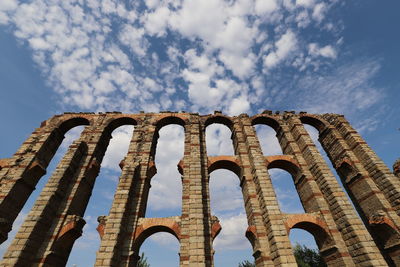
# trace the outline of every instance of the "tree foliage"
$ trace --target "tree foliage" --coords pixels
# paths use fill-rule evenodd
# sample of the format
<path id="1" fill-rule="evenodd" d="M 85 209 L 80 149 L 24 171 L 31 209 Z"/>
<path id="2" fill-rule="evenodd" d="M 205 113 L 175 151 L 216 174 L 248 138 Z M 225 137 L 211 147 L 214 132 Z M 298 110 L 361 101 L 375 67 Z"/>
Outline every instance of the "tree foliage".
<path id="1" fill-rule="evenodd" d="M 150 265 L 151 264 L 147 263 L 147 256 L 146 258 L 143 252 L 142 253 L 139 260 L 137 264 L 137 267 L 150 267 Z"/>
<path id="2" fill-rule="evenodd" d="M 297 263 L 299 267 L 325 267 L 327 266 L 319 252 L 319 251 L 308 248 L 306 246 L 297 244 L 294 248 L 294 253 Z"/>
<path id="3" fill-rule="evenodd" d="M 311 249 L 303 245 L 303 246 L 297 244 L 294 248 L 294 256 L 295 256 L 298 267 L 327 267 L 327 266 L 324 261 L 318 250 Z M 253 263 L 247 260 L 246 260 L 242 262 L 240 262 L 238 267 L 256 267 L 255 263 Z"/>

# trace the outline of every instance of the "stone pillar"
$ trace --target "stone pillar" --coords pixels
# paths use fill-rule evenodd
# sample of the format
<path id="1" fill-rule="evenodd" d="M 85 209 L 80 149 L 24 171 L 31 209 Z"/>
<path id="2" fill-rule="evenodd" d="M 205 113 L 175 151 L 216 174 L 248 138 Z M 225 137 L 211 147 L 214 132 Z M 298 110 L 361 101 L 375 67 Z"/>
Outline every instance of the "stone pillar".
<path id="1" fill-rule="evenodd" d="M 181 225 L 181 236 L 180 241 L 181 245 L 180 252 L 180 267 L 208 267 L 213 266 L 212 259 L 212 247 L 211 228 L 212 224 L 209 205 L 208 179 L 207 174 L 207 157 L 205 145 L 205 127 L 201 124 L 199 115 L 195 114 L 190 114 L 189 121 L 185 128 L 185 145 L 183 163 L 183 172 L 182 183 L 183 187 Z"/>
<path id="2" fill-rule="evenodd" d="M 255 184 L 255 190 L 258 194 L 258 198 L 261 212 L 260 216 L 262 216 L 268 239 L 269 245 L 266 249 L 269 249 L 269 254 L 264 256 L 267 264 L 269 258 L 275 266 L 295 266 L 296 262 L 292 251 L 290 241 L 284 223 L 285 218 L 281 212 L 278 203 L 267 169 L 265 158 L 262 152 L 254 129 L 248 116 L 246 115 L 241 115 L 239 120 L 235 124 L 234 134 L 236 135 L 237 154 L 242 158 L 244 171 L 249 176 L 247 179 Z M 257 197 L 255 194 L 253 197 Z"/>
<path id="3" fill-rule="evenodd" d="M 361 165 L 362 165 L 368 174 L 369 177 L 375 182 L 377 186 L 387 199 L 396 213 L 400 216 L 400 181 L 383 162 L 356 131 L 342 115 L 328 114 L 324 116 L 333 124 L 356 157 Z"/>
<path id="4" fill-rule="evenodd" d="M 370 235 L 360 219 L 356 214 L 348 199 L 335 178 L 325 161 L 322 157 L 300 120 L 296 117 L 292 117 L 287 120 L 288 127 L 291 133 L 300 150 L 301 155 L 305 160 L 312 175 L 329 206 L 330 211 L 336 224 L 356 265 L 387 266 L 385 261 L 379 251 L 376 247 Z M 283 149 L 287 150 L 288 148 Z"/>
<path id="5" fill-rule="evenodd" d="M 87 152 L 87 146 L 85 142 L 87 136 L 83 135 L 81 138 L 73 143 L 59 164 L 35 203 L 33 208 L 28 215 L 25 221 L 20 228 L 13 241 L 5 254 L 1 263 L 2 266 L 28 266 L 37 259 L 35 258 L 42 243 L 47 241 L 48 237 L 46 235 L 53 222 L 57 215 L 57 211 L 68 193 L 68 185 L 75 181 Z"/>
<path id="6" fill-rule="evenodd" d="M 236 155 L 239 159 L 242 167 L 242 176 L 240 177 L 243 196 L 248 223 L 249 227 L 246 233 L 247 237 L 252 244 L 253 248 L 253 255 L 257 267 L 270 266 L 274 264 L 271 255 L 270 243 L 268 239 L 268 232 L 263 217 L 263 211 L 261 208 L 261 204 L 260 199 L 257 195 L 257 190 L 260 189 L 260 185 L 257 186 L 253 180 L 254 175 L 253 172 L 255 166 L 249 155 L 250 146 L 256 148 L 259 146 L 258 140 L 252 128 L 251 124 L 248 123 L 248 118 L 243 117 L 241 122 L 238 118 L 234 120 L 233 133 L 233 141 Z M 273 205 L 277 208 L 277 203 L 273 200 Z"/>
<path id="7" fill-rule="evenodd" d="M 132 137 L 127 155 L 121 163 L 122 172 L 111 209 L 105 223 L 100 246 L 97 256 L 95 266 L 132 266 L 136 267 L 140 247 L 134 247 L 133 241 L 133 234 L 137 226 L 139 218 L 144 217 L 147 203 L 147 198 L 150 187 L 150 180 L 155 173 L 154 166 L 150 153 L 153 136 L 155 133 L 155 126 L 152 125 L 145 119 L 140 125 L 136 126 Z"/>
<path id="8" fill-rule="evenodd" d="M 58 129 L 44 126 L 35 130 L 27 140 L 23 143 L 19 149 L 0 171 L 0 243 L 5 241 L 14 221 L 25 204 L 39 180 L 46 172 L 47 167 L 64 137 L 63 133 Z"/>
<path id="9" fill-rule="evenodd" d="M 281 121 L 277 136 L 283 152 L 286 155 L 291 155 L 298 164 L 300 173 L 296 175 L 292 174 L 296 188 L 305 211 L 310 214 L 315 213 L 326 223 L 329 231 L 327 234 L 330 235 L 331 240 L 326 240 L 323 244 L 318 244 L 320 252 L 328 266 L 356 266 L 350 255 L 342 236 L 339 231 L 338 227 L 330 211 L 330 207 L 309 168 L 307 163 L 300 150 L 299 146 L 295 140 L 287 124 L 283 121 Z M 318 232 L 314 232 L 313 235 L 318 236 Z"/>
<path id="10" fill-rule="evenodd" d="M 369 172 L 363 167 L 366 165 L 361 163 L 368 160 L 365 158 L 359 159 L 355 154 L 353 149 L 350 148 L 345 140 L 339 132 L 332 126 L 327 126 L 321 133 L 319 139 L 325 151 L 326 151 L 349 194 L 352 198 L 356 207 L 358 208 L 359 212 L 372 236 L 383 253 L 389 264 L 393 261 L 400 265 L 400 233 L 398 229 L 400 229 L 400 218 L 396 213 L 389 202 L 394 200 L 389 198 L 385 198 L 385 195 L 378 186 L 379 184 L 374 177 L 371 177 Z M 376 219 L 377 214 L 379 217 L 384 216 L 386 222 L 393 226 L 391 230 L 386 229 L 382 229 L 382 223 L 377 223 Z M 399 179 L 392 174 L 392 179 Z M 395 182 L 384 185 L 388 187 Z M 393 242 L 393 240 L 399 240 L 399 242 Z M 395 195 L 397 192 L 390 192 Z"/>
<path id="11" fill-rule="evenodd" d="M 84 223 L 83 216 L 93 189 L 94 183 L 99 171 L 101 162 L 111 137 L 110 133 L 104 133 L 104 128 L 103 121 L 106 117 L 105 113 L 103 116 L 98 116 L 96 121 L 92 125 L 85 128 L 81 135 L 80 141 L 87 143 L 86 155 L 82 160 L 78 173 L 75 178 L 68 183 L 66 183 L 65 196 L 57 194 L 59 188 L 53 190 L 56 198 L 62 198 L 61 202 L 54 209 L 55 216 L 52 219 L 44 239 L 40 247 L 36 248 L 35 259 L 32 261 L 39 266 L 61 266 L 65 265 L 75 240 L 80 236 Z M 62 173 L 67 166 L 60 164 L 60 173 Z M 36 204 L 41 204 L 40 199 Z"/>

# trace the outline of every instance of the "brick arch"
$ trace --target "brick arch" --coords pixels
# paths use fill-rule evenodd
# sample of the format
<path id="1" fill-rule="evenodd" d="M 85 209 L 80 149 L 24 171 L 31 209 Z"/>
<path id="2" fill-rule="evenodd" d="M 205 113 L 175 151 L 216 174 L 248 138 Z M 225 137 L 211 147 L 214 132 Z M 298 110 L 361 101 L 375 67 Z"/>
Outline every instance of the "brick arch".
<path id="1" fill-rule="evenodd" d="M 267 169 L 271 169 L 276 168 L 284 170 L 290 173 L 294 178 L 299 176 L 301 173 L 300 167 L 298 163 L 292 156 L 288 155 L 279 155 L 275 156 L 267 156 L 265 157 L 267 166 Z"/>
<path id="2" fill-rule="evenodd" d="M 68 215 L 66 219 L 67 219 L 67 223 L 63 226 L 60 232 L 56 238 L 56 240 L 51 249 L 51 253 L 47 254 L 45 258 L 41 260 L 46 266 L 64 266 L 69 258 L 63 256 L 70 251 L 76 239 L 78 239 L 82 234 L 82 230 L 86 222 L 79 216 L 75 215 Z"/>
<path id="3" fill-rule="evenodd" d="M 253 126 L 260 124 L 269 126 L 275 130 L 277 133 L 280 127 L 280 123 L 277 119 L 272 116 L 263 114 L 259 114 L 252 117 L 251 118 L 251 122 Z"/>
<path id="4" fill-rule="evenodd" d="M 89 125 L 93 124 L 92 121 L 84 117 L 80 116 L 77 117 L 69 118 L 60 122 L 57 126 L 56 128 L 60 130 L 62 133 L 63 134 L 67 133 L 69 130 L 75 127 L 85 125 Z"/>
<path id="5" fill-rule="evenodd" d="M 213 157 L 208 157 L 208 170 L 209 174 L 218 169 L 226 169 L 231 171 L 236 174 L 240 179 L 241 175 L 241 169 L 242 169 L 236 157 L 234 156 L 217 156 Z"/>
<path id="6" fill-rule="evenodd" d="M 223 115 L 210 115 L 212 116 L 208 116 L 204 123 L 206 129 L 209 125 L 217 123 L 218 124 L 222 124 L 226 126 L 233 132 L 233 122 L 231 118 L 227 116 Z"/>
<path id="7" fill-rule="evenodd" d="M 390 248 L 394 248 L 399 245 L 400 235 L 400 230 L 396 226 L 391 219 L 388 218 L 384 212 L 380 210 L 370 217 L 368 222 L 372 230 L 376 232 L 376 241 L 380 246 L 390 250 Z M 397 254 L 396 249 L 392 249 L 392 254 Z"/>
<path id="8" fill-rule="evenodd" d="M 108 120 L 103 124 L 105 125 L 104 132 L 110 134 L 117 128 L 121 126 L 128 125 L 138 125 L 138 121 L 135 119 L 131 117 L 121 117 L 117 118 L 113 118 Z"/>
<path id="9" fill-rule="evenodd" d="M 170 217 L 168 218 L 142 218 L 133 235 L 133 250 L 138 252 L 141 246 L 146 239 L 152 235 L 159 232 L 166 232 L 171 234 L 177 238 L 178 242 L 180 242 L 181 234 L 181 229 L 178 218 Z"/>
<path id="10" fill-rule="evenodd" d="M 323 119 L 323 118 L 308 114 L 300 114 L 299 118 L 302 123 L 310 125 L 317 129 L 320 135 L 329 125 L 329 123 Z"/>
<path id="11" fill-rule="evenodd" d="M 285 224 L 288 233 L 290 233 L 290 230 L 295 228 L 304 230 L 308 232 L 313 235 L 318 246 L 321 250 L 330 247 L 333 243 L 328 226 L 327 225 L 324 220 L 317 216 L 313 214 L 293 214 L 291 215 L 287 215 L 288 218 L 286 219 Z"/>
<path id="12" fill-rule="evenodd" d="M 99 168 L 101 163 L 108 146 L 110 141 L 112 137 L 112 132 L 119 127 L 127 125 L 138 125 L 137 120 L 131 117 L 125 116 L 121 116 L 116 118 L 114 117 L 108 119 L 104 122 L 103 122 L 100 140 L 99 139 L 99 144 L 103 144 L 101 146 L 97 146 L 97 147 L 93 154 L 95 155 L 95 159 L 99 165 Z M 122 162 L 120 166 L 123 166 L 123 161 L 120 162 Z"/>
<path id="13" fill-rule="evenodd" d="M 185 118 L 178 115 L 167 115 L 162 117 L 161 117 L 153 124 L 157 127 L 156 128 L 158 132 L 162 127 L 172 124 L 177 124 L 185 128 L 187 121 Z"/>

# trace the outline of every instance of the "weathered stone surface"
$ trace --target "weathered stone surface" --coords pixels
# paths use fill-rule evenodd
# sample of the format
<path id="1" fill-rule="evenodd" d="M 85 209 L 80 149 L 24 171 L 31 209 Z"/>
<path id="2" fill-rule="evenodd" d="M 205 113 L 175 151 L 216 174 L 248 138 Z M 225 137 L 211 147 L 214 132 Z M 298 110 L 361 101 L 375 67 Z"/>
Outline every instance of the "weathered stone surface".
<path id="1" fill-rule="evenodd" d="M 107 216 L 100 216 L 98 230 L 101 240 L 95 266 L 135 266 L 139 258 L 139 249 L 145 239 L 156 232 L 164 231 L 173 234 L 180 242 L 180 267 L 206 267 L 213 266 L 213 241 L 222 228 L 218 219 L 210 213 L 209 186 L 209 173 L 220 168 L 231 170 L 238 176 L 249 226 L 245 234 L 252 245 L 256 266 L 297 266 L 289 239 L 290 230 L 297 227 L 313 234 L 328 266 L 400 266 L 400 161 L 394 163 L 393 172 L 389 170 L 360 136 L 341 115 L 331 114 L 317 115 L 301 113 L 267 111 L 251 117 L 245 114 L 235 117 L 228 117 L 217 111 L 212 115 L 200 115 L 196 113 L 174 112 L 127 114 L 116 112 L 98 113 L 68 113 L 57 115 L 42 123 L 10 159 L 0 159 L 0 242 L 5 241 L 14 221 L 60 145 L 65 133 L 74 126 L 87 125 L 79 138 L 72 144 L 52 175 L 4 256 L 0 266 L 64 266 L 74 242 L 82 233 L 84 213 L 113 130 L 122 125 L 136 125 L 127 154 L 120 164 L 121 174 L 110 212 Z M 185 128 L 185 143 L 184 156 L 177 166 L 182 176 L 182 215 L 173 217 L 161 218 L 144 218 L 151 179 L 157 171 L 154 159 L 159 130 L 167 124 L 179 124 Z M 272 168 L 279 168 L 290 172 L 306 214 L 281 213 L 268 171 Z M 205 142 L 205 128 L 212 123 L 221 123 L 231 129 L 235 156 L 208 157 Z M 264 157 L 254 127 L 258 124 L 266 124 L 275 130 L 284 155 Z M 304 128 L 303 124 L 310 124 L 319 131 L 319 139 L 361 215 L 360 219 L 327 164 Z"/>

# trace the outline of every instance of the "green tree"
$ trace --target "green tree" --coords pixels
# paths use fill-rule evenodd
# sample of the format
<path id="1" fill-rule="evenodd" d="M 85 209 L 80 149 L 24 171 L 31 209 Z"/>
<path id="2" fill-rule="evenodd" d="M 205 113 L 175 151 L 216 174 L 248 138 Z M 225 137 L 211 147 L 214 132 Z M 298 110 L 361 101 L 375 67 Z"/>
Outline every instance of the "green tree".
<path id="1" fill-rule="evenodd" d="M 256 266 L 255 263 L 253 263 L 247 260 L 246 260 L 242 262 L 240 262 L 238 267 L 254 267 Z"/>
<path id="2" fill-rule="evenodd" d="M 137 264 L 137 267 L 150 267 L 150 265 L 151 264 L 147 263 L 147 256 L 146 258 L 143 252 L 142 253 L 139 260 Z"/>
<path id="3" fill-rule="evenodd" d="M 327 266 L 319 252 L 319 251 L 312 249 L 308 248 L 304 245 L 302 246 L 298 244 L 294 247 L 294 255 L 296 259 L 297 263 L 299 267 L 325 267 Z"/>

